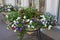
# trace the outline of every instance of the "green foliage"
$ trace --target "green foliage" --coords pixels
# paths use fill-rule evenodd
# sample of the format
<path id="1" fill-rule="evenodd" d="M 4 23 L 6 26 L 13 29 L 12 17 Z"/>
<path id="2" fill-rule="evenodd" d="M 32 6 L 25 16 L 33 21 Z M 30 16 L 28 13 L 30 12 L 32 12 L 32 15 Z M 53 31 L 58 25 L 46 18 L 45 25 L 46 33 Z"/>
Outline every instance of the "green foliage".
<path id="1" fill-rule="evenodd" d="M 20 16 L 18 12 L 19 11 L 12 11 L 8 13 L 8 19 L 9 21 L 13 21 L 17 19 L 18 16 Z"/>
<path id="2" fill-rule="evenodd" d="M 52 25 L 56 25 L 56 21 L 55 16 L 48 12 L 45 14 L 44 14 L 47 20 L 48 22 L 49 20 L 48 24 L 49 22 L 48 27 L 50 25 L 54 26 Z"/>
<path id="3" fill-rule="evenodd" d="M 45 14 L 43 15 L 46 17 L 47 21 L 48 19 L 52 21 L 53 20 L 55 19 L 55 16 L 48 12 Z"/>
<path id="4" fill-rule="evenodd" d="M 33 16 L 37 16 L 37 9 L 30 7 L 28 8 L 23 8 L 25 14 L 28 20 L 29 19 L 33 17 Z"/>

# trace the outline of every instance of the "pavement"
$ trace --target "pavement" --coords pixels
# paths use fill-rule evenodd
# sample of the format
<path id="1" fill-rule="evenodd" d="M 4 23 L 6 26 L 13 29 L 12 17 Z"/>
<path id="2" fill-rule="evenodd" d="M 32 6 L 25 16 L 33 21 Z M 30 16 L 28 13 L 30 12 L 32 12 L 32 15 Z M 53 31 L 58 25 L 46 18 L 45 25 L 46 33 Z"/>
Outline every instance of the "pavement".
<path id="1" fill-rule="evenodd" d="M 7 26 L 4 22 L 3 24 L 0 20 L 0 40 L 17 40 L 18 39 L 16 34 L 18 33 L 15 33 L 11 30 L 7 30 Z"/>
<path id="2" fill-rule="evenodd" d="M 5 17 L 4 15 L 0 13 L 0 40 L 18 40 L 17 35 L 16 34 L 18 33 L 15 33 L 11 30 L 7 30 L 7 24 L 4 22 L 6 22 Z"/>

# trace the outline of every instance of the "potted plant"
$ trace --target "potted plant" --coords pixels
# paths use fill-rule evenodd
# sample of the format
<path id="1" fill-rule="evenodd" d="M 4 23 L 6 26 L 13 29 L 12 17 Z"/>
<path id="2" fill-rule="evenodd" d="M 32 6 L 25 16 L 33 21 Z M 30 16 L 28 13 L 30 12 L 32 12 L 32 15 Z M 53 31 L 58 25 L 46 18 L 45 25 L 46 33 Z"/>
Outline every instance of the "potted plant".
<path id="1" fill-rule="evenodd" d="M 29 32 L 27 31 L 32 31 L 40 29 L 39 30 L 42 28 L 49 28 L 49 29 L 53 26 L 49 24 L 49 26 L 46 24 L 48 24 L 47 17 L 46 18 L 44 14 L 40 15 L 38 13 L 36 9 L 31 7 L 28 8 L 23 8 L 18 12 L 17 10 L 9 12 L 8 15 L 6 15 L 7 20 L 9 21 L 8 28 L 14 31 L 14 32 L 18 32 L 19 34 L 20 40 L 22 40 L 25 33 Z M 38 17 L 38 15 L 39 15 L 39 16 Z M 49 18 L 48 17 L 48 19 L 49 19 Z"/>

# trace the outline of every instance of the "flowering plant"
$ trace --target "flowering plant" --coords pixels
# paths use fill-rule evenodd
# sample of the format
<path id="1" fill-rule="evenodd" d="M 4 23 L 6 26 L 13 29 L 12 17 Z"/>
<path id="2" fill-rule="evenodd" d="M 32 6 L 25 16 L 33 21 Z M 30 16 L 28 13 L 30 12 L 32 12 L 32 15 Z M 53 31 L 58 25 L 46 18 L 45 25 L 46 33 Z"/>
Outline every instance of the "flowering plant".
<path id="1" fill-rule="evenodd" d="M 29 8 L 22 8 L 19 12 L 15 10 L 16 11 L 9 12 L 8 15 L 6 15 L 7 20 L 9 21 L 8 28 L 13 30 L 15 32 L 19 32 L 20 39 L 22 40 L 22 39 L 24 35 L 28 30 L 26 29 L 32 29 L 36 28 L 41 29 L 42 28 L 46 28 L 50 29 L 52 27 L 51 23 L 50 25 L 48 21 L 47 22 L 48 19 L 45 15 L 41 14 L 43 15 L 38 15 L 38 13 L 36 9 L 31 7 Z"/>

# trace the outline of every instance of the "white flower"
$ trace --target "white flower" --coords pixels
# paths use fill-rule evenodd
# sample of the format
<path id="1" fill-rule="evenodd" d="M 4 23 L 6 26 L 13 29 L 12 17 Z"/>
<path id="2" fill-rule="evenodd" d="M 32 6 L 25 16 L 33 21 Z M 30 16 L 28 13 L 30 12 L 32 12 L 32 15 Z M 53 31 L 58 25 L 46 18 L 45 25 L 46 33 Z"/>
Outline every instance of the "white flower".
<path id="1" fill-rule="evenodd" d="M 9 5 L 7 8 L 11 8 Z"/>
<path id="2" fill-rule="evenodd" d="M 34 28 L 33 24 L 31 27 L 32 28 Z"/>
<path id="3" fill-rule="evenodd" d="M 44 20 L 45 22 L 46 19 L 44 15 L 40 15 L 40 17 L 42 17 L 41 21 Z"/>
<path id="4" fill-rule="evenodd" d="M 46 20 L 45 16 L 44 18 L 43 16 L 43 20 Z"/>
<path id="5" fill-rule="evenodd" d="M 43 31 L 42 27 L 40 30 L 41 31 Z"/>
<path id="6" fill-rule="evenodd" d="M 47 21 L 46 22 L 47 24 Z"/>
<path id="7" fill-rule="evenodd" d="M 30 23 L 31 25 L 33 21 L 31 19 Z"/>
<path id="8" fill-rule="evenodd" d="M 19 17 L 18 16 L 16 20 L 19 20 L 21 18 Z"/>
<path id="9" fill-rule="evenodd" d="M 16 29 L 13 31 L 16 32 Z"/>
<path id="10" fill-rule="evenodd" d="M 8 15 L 6 15 L 6 18 L 8 18 Z"/>
<path id="11" fill-rule="evenodd" d="M 11 27 L 14 27 L 14 25 L 13 23 Z"/>
<path id="12" fill-rule="evenodd" d="M 28 28 L 30 28 L 30 25 L 28 25 Z"/>
<path id="13" fill-rule="evenodd" d="M 15 23 L 17 21 L 14 20 L 13 22 Z"/>
<path id="14" fill-rule="evenodd" d="M 39 19 L 36 20 L 39 21 Z"/>
<path id="15" fill-rule="evenodd" d="M 24 18 L 23 21 L 25 21 Z"/>
<path id="16" fill-rule="evenodd" d="M 13 21 L 15 25 L 16 23 L 15 19 L 14 21 Z"/>
<path id="17" fill-rule="evenodd" d="M 10 11 L 12 10 L 8 9 L 6 10 Z"/>
<path id="18" fill-rule="evenodd" d="M 18 21 L 14 21 L 14 24 L 19 24 L 19 22 Z"/>
<path id="19" fill-rule="evenodd" d="M 46 24 L 44 22 L 41 23 Z"/>
<path id="20" fill-rule="evenodd" d="M 25 19 L 26 19 L 26 16 L 22 17 Z"/>
<path id="21" fill-rule="evenodd" d="M 43 20 L 44 19 L 39 20 L 42 22 Z"/>
<path id="22" fill-rule="evenodd" d="M 41 15 L 39 16 L 44 18 L 46 16 L 43 15 Z"/>
<path id="23" fill-rule="evenodd" d="M 41 19 L 41 21 L 46 21 L 46 18 L 42 18 L 44 19 Z"/>
<path id="24" fill-rule="evenodd" d="M 44 26 L 47 27 L 46 23 Z"/>
<path id="25" fill-rule="evenodd" d="M 30 20 L 31 19 L 27 19 L 26 22 L 29 22 Z"/>
<path id="26" fill-rule="evenodd" d="M 50 25 L 49 24 L 48 30 L 50 30 L 52 26 Z"/>

